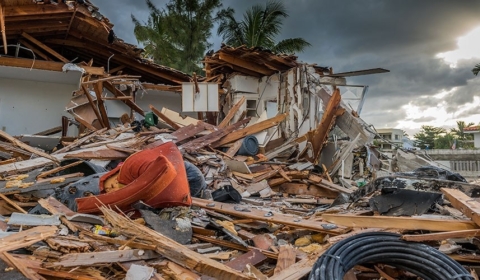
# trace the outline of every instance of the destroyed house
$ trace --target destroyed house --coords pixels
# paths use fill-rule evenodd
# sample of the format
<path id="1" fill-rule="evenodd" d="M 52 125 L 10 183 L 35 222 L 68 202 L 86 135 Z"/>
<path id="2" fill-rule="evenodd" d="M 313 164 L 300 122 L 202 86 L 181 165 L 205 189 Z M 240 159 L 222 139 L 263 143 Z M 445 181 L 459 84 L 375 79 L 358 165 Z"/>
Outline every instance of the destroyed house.
<path id="1" fill-rule="evenodd" d="M 173 94 L 171 90 L 190 80 L 190 76 L 174 69 L 156 64 L 142 57 L 142 49 L 124 42 L 112 33 L 113 24 L 105 17 L 89 1 L 79 4 L 74 1 L 66 1 L 59 3 L 51 1 L 8 0 L 0 2 L 1 35 L 0 68 L 0 129 L 14 135 L 58 131 L 63 123 L 65 131 L 67 126 L 61 117 L 67 117 L 78 124 L 89 127 L 93 125 L 98 128 L 105 126 L 92 122 L 91 110 L 85 113 L 83 108 L 70 108 L 70 112 L 82 111 L 73 116 L 64 110 L 72 97 L 72 92 L 82 92 L 82 82 L 86 82 L 92 93 L 92 98 L 95 103 L 99 93 L 105 99 L 98 102 L 106 105 L 106 115 L 113 121 L 132 108 L 141 115 L 151 104 L 160 106 L 157 100 L 162 100 L 163 106 L 176 110 L 181 110 L 179 95 Z M 87 83 L 110 75 L 118 75 L 125 78 L 121 81 L 106 80 L 101 84 Z M 79 132 L 71 125 L 68 135 L 76 136 Z M 163 92 L 163 88 L 171 91 Z M 131 106 L 138 103 L 138 107 Z M 156 85 L 162 85 L 159 89 Z"/>

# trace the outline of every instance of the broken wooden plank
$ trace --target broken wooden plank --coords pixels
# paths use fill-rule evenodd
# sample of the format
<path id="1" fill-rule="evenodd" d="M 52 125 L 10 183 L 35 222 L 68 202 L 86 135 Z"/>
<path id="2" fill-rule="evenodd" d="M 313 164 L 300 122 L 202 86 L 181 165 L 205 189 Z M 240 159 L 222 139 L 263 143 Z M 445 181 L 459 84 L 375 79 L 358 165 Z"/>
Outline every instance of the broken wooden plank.
<path id="1" fill-rule="evenodd" d="M 466 216 L 470 218 L 478 225 L 480 225 L 480 202 L 477 201 L 468 196 L 460 190 L 456 189 L 441 188 L 442 192 L 454 207 L 460 211 Z"/>
<path id="2" fill-rule="evenodd" d="M 196 139 L 184 144 L 179 147 L 190 153 L 194 152 L 217 141 L 226 135 L 228 135 L 243 125 L 249 122 L 251 118 L 247 118 L 232 125 L 225 127 L 227 128 L 220 129 L 209 134 Z"/>
<path id="3" fill-rule="evenodd" d="M 102 127 L 107 127 L 105 128 L 110 129 L 110 124 L 107 112 L 105 106 L 105 104 L 102 98 L 103 88 L 103 82 L 101 82 L 101 81 L 94 84 L 94 89 L 95 95 L 96 93 L 98 108 L 101 116 L 102 117 L 98 120 L 103 123 Z M 87 96 L 88 97 L 89 92 L 86 92 Z"/>
<path id="4" fill-rule="evenodd" d="M 13 234 L 3 238 L 0 238 L 0 252 L 6 252 L 11 251 L 29 246 L 35 243 L 43 240 L 51 236 L 55 235 L 58 229 L 56 226 L 39 226 Z"/>
<path id="5" fill-rule="evenodd" d="M 106 207 L 102 207 L 101 210 L 106 218 L 112 225 L 121 230 L 122 234 L 129 236 L 135 236 L 140 239 L 155 243 L 157 246 L 155 251 L 170 260 L 202 274 L 220 279 L 251 279 L 251 278 L 220 263 L 205 257 L 197 253 L 151 229 L 136 223 Z"/>
<path id="6" fill-rule="evenodd" d="M 23 261 L 14 257 L 10 254 L 6 252 L 1 253 L 9 260 L 9 262 L 13 264 L 17 270 L 21 272 L 23 275 L 29 279 L 34 280 L 46 280 L 46 279 L 39 275 L 34 271 L 33 271 L 25 265 Z"/>
<path id="7" fill-rule="evenodd" d="M 115 96 L 118 97 L 123 97 L 128 96 L 123 93 L 123 92 L 119 90 L 109 81 L 104 81 L 103 84 L 103 86 Z M 122 99 L 121 101 L 133 110 L 143 116 L 145 116 L 145 112 L 133 101 L 130 99 Z"/>
<path id="8" fill-rule="evenodd" d="M 243 143 L 244 139 L 245 138 L 242 138 L 234 142 L 232 146 L 227 150 L 226 154 L 231 157 L 235 156 L 235 155 L 241 147 Z"/>
<path id="9" fill-rule="evenodd" d="M 348 135 L 350 139 L 353 139 L 360 133 L 359 145 L 364 145 L 370 143 L 372 143 L 375 136 L 375 134 L 368 130 L 369 125 L 360 118 L 353 116 L 347 106 L 341 102 L 339 109 L 345 109 L 347 113 L 341 114 L 343 115 L 337 117 L 335 123 L 340 129 Z M 332 96 L 323 88 L 322 88 L 314 93 L 323 100 L 324 108 L 328 103 Z"/>
<path id="10" fill-rule="evenodd" d="M 281 122 L 287 117 L 288 113 L 283 113 L 285 114 L 280 114 L 274 117 L 247 127 L 236 131 L 228 135 L 219 141 L 211 145 L 214 147 L 218 147 L 235 141 L 246 136 L 257 133 L 269 128 L 277 125 Z"/>
<path id="11" fill-rule="evenodd" d="M 27 214 L 28 212 L 19 206 L 14 202 L 4 195 L 5 194 L 0 193 L 0 198 L 7 202 L 8 204 L 12 206 L 16 209 L 22 213 Z"/>
<path id="12" fill-rule="evenodd" d="M 284 183 L 280 185 L 272 188 L 277 191 L 293 195 L 311 195 L 316 197 L 320 197 L 334 199 L 338 196 L 338 192 L 328 189 L 319 187 L 313 184 L 295 183 Z"/>
<path id="13" fill-rule="evenodd" d="M 90 96 L 90 91 L 87 86 L 83 83 L 82 82 L 82 87 L 83 91 L 89 102 L 91 107 L 95 114 L 102 127 L 107 127 L 104 123 L 103 117 L 102 116 L 98 110 L 98 108 L 93 99 L 91 95 Z M 97 103 L 98 101 L 98 95 L 96 94 L 97 96 Z M 96 92 L 96 90 L 94 91 Z M 103 103 L 102 105 L 104 105 Z M 100 95 L 101 97 L 101 94 Z"/>
<path id="14" fill-rule="evenodd" d="M 57 279 L 61 279 L 82 280 L 96 280 L 99 278 L 93 277 L 89 277 L 91 276 L 77 274 L 68 272 L 51 270 L 42 268 L 38 268 L 37 267 L 33 268 L 29 268 L 41 275 L 54 277 L 52 278 Z"/>
<path id="15" fill-rule="evenodd" d="M 296 260 L 296 254 L 295 250 L 292 245 L 284 245 L 279 247 L 279 253 L 277 263 L 274 271 L 274 275 L 279 273 L 284 270 L 287 269 L 294 264 L 295 264 Z"/>
<path id="16" fill-rule="evenodd" d="M 47 158 L 56 163 L 59 163 L 59 160 L 54 157 L 50 155 L 40 151 L 18 140 L 7 133 L 1 130 L 0 131 L 0 135 L 3 139 L 4 138 L 10 142 L 14 145 L 27 151 L 37 155 L 41 157 Z"/>
<path id="17" fill-rule="evenodd" d="M 89 135 L 83 137 L 76 140 L 71 144 L 58 150 L 51 154 L 58 154 L 67 152 L 74 148 L 81 146 L 84 143 L 99 135 L 100 135 L 107 131 L 107 128 L 103 128 L 94 132 Z"/>
<path id="18" fill-rule="evenodd" d="M 239 109 L 243 104 L 245 102 L 246 98 L 245 96 L 241 96 L 243 97 L 230 109 L 228 113 L 222 121 L 218 126 L 218 128 L 223 128 L 227 126 L 229 122 L 233 119 L 234 115 L 236 114 Z"/>
<path id="19" fill-rule="evenodd" d="M 309 142 L 311 143 L 313 151 L 313 156 L 309 157 L 307 152 L 306 158 L 307 157 L 309 161 L 313 162 L 314 164 L 318 164 L 320 154 L 327 139 L 329 133 L 333 126 L 335 122 L 336 117 L 338 113 L 338 108 L 340 104 L 341 98 L 340 89 L 336 88 L 325 109 L 321 121 L 315 129 Z"/>
<path id="20" fill-rule="evenodd" d="M 252 249 L 246 253 L 241 255 L 237 257 L 233 260 L 225 263 L 225 265 L 239 271 L 243 271 L 247 265 L 248 264 L 252 265 L 253 266 L 257 265 L 263 262 L 268 258 L 257 249 Z"/>
<path id="21" fill-rule="evenodd" d="M 388 228 L 410 230 L 420 230 L 443 231 L 452 231 L 474 229 L 480 228 L 474 222 L 468 221 L 437 219 L 427 218 L 405 217 L 375 216 L 359 216 L 348 214 L 340 215 L 342 214 L 322 214 L 322 220 L 344 226 L 361 228 L 365 227 L 384 228 Z"/>
<path id="22" fill-rule="evenodd" d="M 106 148 L 108 149 L 101 149 L 93 151 L 82 151 L 75 153 L 70 153 L 65 155 L 64 158 L 76 158 L 88 160 L 88 159 L 109 160 L 122 160 L 127 158 L 130 154 L 110 149 Z"/>
<path id="23" fill-rule="evenodd" d="M 59 258 L 58 262 L 53 263 L 53 265 L 66 267 L 87 266 L 102 263 L 123 262 L 127 261 L 144 260 L 158 258 L 159 256 L 155 251 L 149 250 L 134 249 L 130 250 L 106 251 L 101 252 L 81 253 L 73 253 L 67 254 Z"/>
<path id="24" fill-rule="evenodd" d="M 437 233 L 421 234 L 403 235 L 402 238 L 403 240 L 416 242 L 433 241 L 440 241 L 453 238 L 469 238 L 476 237 L 480 236 L 480 230 L 462 230 L 460 231 L 441 232 Z"/>
<path id="25" fill-rule="evenodd" d="M 239 206 L 225 203 L 215 202 L 213 206 L 210 206 L 212 201 L 194 198 L 192 204 L 196 206 L 217 212 L 239 217 L 243 219 L 254 219 L 258 221 L 263 221 L 292 226 L 298 228 L 302 228 L 309 229 L 313 231 L 325 232 L 334 235 L 341 234 L 346 229 L 340 226 L 336 229 L 330 230 L 323 228 L 327 224 L 316 221 L 304 220 L 296 216 L 279 213 L 275 213 L 247 207 L 248 206 Z"/>
<path id="26" fill-rule="evenodd" d="M 84 162 L 85 161 L 77 161 L 70 164 L 62 166 L 40 173 L 37 177 L 38 178 L 43 178 L 48 176 L 59 172 L 67 169 L 78 165 Z"/>
<path id="27" fill-rule="evenodd" d="M 169 118 L 167 116 L 157 109 L 152 105 L 150 103 L 149 107 L 152 111 L 156 115 L 161 119 L 164 121 L 174 129 L 177 130 L 181 128 L 179 125 Z"/>
<path id="28" fill-rule="evenodd" d="M 2 41 L 4 48 L 4 52 L 5 56 L 8 52 L 8 49 L 6 36 L 5 23 L 5 14 L 3 5 L 0 2 L 0 31 L 2 34 Z"/>

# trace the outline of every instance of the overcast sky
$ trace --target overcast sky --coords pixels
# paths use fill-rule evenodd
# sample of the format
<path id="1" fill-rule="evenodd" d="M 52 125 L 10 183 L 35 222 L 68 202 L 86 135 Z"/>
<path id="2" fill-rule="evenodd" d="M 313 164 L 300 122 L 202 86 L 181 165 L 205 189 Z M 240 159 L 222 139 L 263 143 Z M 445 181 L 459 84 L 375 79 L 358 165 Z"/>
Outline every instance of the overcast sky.
<path id="1" fill-rule="evenodd" d="M 475 64 L 480 63 L 480 1 L 476 0 L 401 0 L 396 1 L 342 0 L 284 0 L 290 16 L 285 20 L 281 35 L 278 39 L 297 37 L 302 37 L 312 44 L 304 53 L 298 54 L 300 60 L 322 66 L 331 66 L 338 72 L 366 69 L 379 67 L 389 69 L 390 73 L 351 78 L 346 81 L 350 84 L 370 85 L 361 116 L 364 120 L 378 128 L 394 127 L 404 129 L 412 136 L 423 125 L 431 125 L 449 128 L 456 126 L 456 120 L 480 123 L 480 77 L 474 77 L 471 71 Z M 147 20 L 148 10 L 143 0 L 91 0 L 114 25 L 115 34 L 127 42 L 136 44 L 130 14 L 134 14 L 137 18 Z M 267 1 L 251 0 L 223 0 L 223 6 L 235 8 L 238 19 L 249 6 Z M 215 36 L 211 39 L 215 49 L 219 48 L 222 39 Z M 161 9 L 167 0 L 152 0 Z"/>

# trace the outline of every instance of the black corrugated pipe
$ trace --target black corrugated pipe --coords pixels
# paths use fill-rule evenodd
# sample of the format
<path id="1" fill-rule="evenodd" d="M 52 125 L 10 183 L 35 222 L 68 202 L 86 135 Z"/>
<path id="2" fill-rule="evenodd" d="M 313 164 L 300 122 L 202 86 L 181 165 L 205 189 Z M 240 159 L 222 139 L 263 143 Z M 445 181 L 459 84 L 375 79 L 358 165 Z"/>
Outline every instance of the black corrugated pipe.
<path id="1" fill-rule="evenodd" d="M 374 263 L 380 263 L 393 266 L 412 273 L 426 280 L 444 280 L 448 279 L 465 280 L 470 280 L 474 279 L 468 271 L 456 261 L 432 247 L 424 244 L 402 241 L 399 234 L 383 232 L 367 233 L 359 234 L 338 242 L 325 252 L 315 263 L 309 276 L 309 280 L 342 280 L 347 272 L 356 265 L 362 265 Z"/>

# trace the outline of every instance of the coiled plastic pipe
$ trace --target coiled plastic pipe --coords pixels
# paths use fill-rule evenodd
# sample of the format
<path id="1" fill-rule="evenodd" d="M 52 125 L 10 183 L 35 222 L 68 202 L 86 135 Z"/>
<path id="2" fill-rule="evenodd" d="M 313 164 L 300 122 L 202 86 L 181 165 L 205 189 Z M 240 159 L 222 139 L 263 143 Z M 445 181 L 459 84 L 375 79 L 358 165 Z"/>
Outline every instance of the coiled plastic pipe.
<path id="1" fill-rule="evenodd" d="M 374 232 L 372 233 L 362 233 L 343 240 L 335 244 L 322 255 L 315 263 L 309 276 L 309 280 L 342 280 L 347 272 L 356 265 L 372 263 L 380 263 L 393 266 L 412 273 L 426 280 L 470 280 L 474 279 L 466 269 L 457 262 L 434 248 L 425 244 L 402 241 L 399 234 L 380 232 Z"/>

